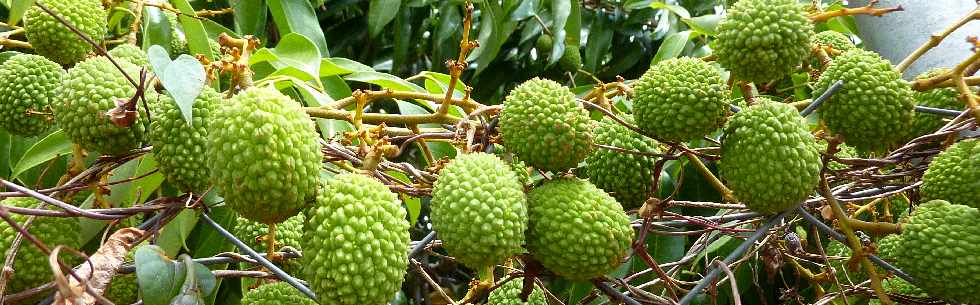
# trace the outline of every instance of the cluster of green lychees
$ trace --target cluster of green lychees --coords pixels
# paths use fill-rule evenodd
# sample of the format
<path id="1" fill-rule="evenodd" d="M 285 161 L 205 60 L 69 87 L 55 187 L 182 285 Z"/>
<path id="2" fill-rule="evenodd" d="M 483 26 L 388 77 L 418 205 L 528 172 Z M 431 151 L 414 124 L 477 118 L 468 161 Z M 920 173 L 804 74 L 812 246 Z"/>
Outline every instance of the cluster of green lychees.
<path id="1" fill-rule="evenodd" d="M 817 110 L 829 131 L 862 153 L 880 153 L 902 142 L 934 131 L 944 125 L 942 118 L 914 113 L 914 104 L 961 109 L 951 88 L 914 92 L 890 63 L 874 53 L 855 47 L 846 36 L 832 31 L 816 34 L 802 6 L 794 0 L 739 0 L 720 23 L 712 45 L 717 64 L 689 56 L 658 62 L 633 83 L 632 113 L 593 120 L 571 90 L 554 81 L 534 78 L 509 91 L 499 115 L 499 132 L 507 153 L 466 153 L 442 167 L 432 192 L 431 221 L 447 253 L 475 271 L 500 264 L 525 251 L 553 274 L 572 280 L 592 279 L 614 271 L 629 255 L 634 233 L 625 209 L 640 207 L 652 196 L 656 157 L 666 145 L 700 139 L 721 130 L 719 174 L 738 200 L 754 211 L 771 214 L 793 208 L 813 194 L 823 167 L 820 153 L 826 143 L 819 142 L 794 106 L 761 96 L 733 115 L 729 88 L 719 66 L 731 72 L 729 77 L 758 84 L 780 80 L 804 66 L 823 69 L 812 93 L 819 95 L 840 79 L 845 86 Z M 106 114 L 137 92 L 122 72 L 134 77 L 148 65 L 145 52 L 132 45 L 119 46 L 111 51 L 119 69 L 106 57 L 89 55 L 93 49 L 48 15 L 33 7 L 25 18 L 25 31 L 37 55 L 19 54 L 0 65 L 0 127 L 25 137 L 41 134 L 57 124 L 70 140 L 86 150 L 108 155 L 122 155 L 149 144 L 168 183 L 183 191 L 201 193 L 213 185 L 240 217 L 237 235 L 258 249 L 265 245 L 269 225 L 277 225 L 278 245 L 288 245 L 303 251 L 303 268 L 294 268 L 326 304 L 385 304 L 401 286 L 408 262 L 409 224 L 397 195 L 371 176 L 349 173 L 321 179 L 322 160 L 316 127 L 298 102 L 270 87 L 251 87 L 227 98 L 207 87 L 193 104 L 193 118 L 189 123 L 166 92 L 146 91 L 147 109 L 136 106 L 137 119 L 124 125 L 114 121 Z M 980 216 L 980 147 L 975 139 L 958 142 L 936 157 L 923 179 L 922 194 L 926 200 L 906 221 L 895 259 L 930 295 L 971 303 L 980 301 L 969 288 L 980 284 L 976 219 Z M 92 38 L 105 35 L 105 12 L 98 1 L 49 0 L 43 2 Z M 19 254 L 10 290 L 22 290 L 51 280 L 41 255 Z M 283 283 L 267 284 L 246 293 L 243 304 L 313 303 Z M 64 232 L 77 232 L 75 219 L 41 217 L 30 231 L 50 243 L 77 246 L 78 241 Z M 519 304 L 520 278 L 500 287 L 488 298 L 492 304 Z M 135 288 L 109 290 L 122 296 L 112 301 L 131 303 L 136 299 Z M 528 167 L 554 174 L 540 184 L 529 180 Z M 3 204 L 26 207 L 38 204 L 34 199 L 6 199 Z M 814 46 L 831 50 L 829 63 L 813 56 Z M 15 233 L 5 225 L 0 232 L 5 250 Z M 527 301 L 531 304 L 547 304 L 537 287 Z M 568 171 L 580 167 L 578 178 Z M 118 287 L 134 287 L 119 280 Z M 626 127 L 636 125 L 643 134 Z"/>

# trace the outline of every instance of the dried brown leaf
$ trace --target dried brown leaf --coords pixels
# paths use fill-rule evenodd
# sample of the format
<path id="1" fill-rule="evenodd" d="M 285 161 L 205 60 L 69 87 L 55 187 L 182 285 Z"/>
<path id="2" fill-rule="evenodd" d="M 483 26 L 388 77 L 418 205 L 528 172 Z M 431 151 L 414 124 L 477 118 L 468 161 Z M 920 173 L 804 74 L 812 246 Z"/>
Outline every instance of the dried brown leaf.
<path id="1" fill-rule="evenodd" d="M 61 293 L 65 291 L 78 292 L 86 291 L 83 285 L 89 285 L 95 293 L 102 294 L 112 279 L 116 274 L 116 270 L 125 262 L 126 255 L 138 240 L 142 237 L 145 231 L 134 228 L 124 228 L 113 233 L 103 245 L 89 259 L 90 263 L 83 264 L 76 272 L 81 278 L 86 279 L 88 283 L 82 283 L 73 277 L 68 278 L 67 287 L 59 287 L 59 291 L 55 296 L 54 305 L 85 305 L 96 304 L 96 297 L 89 294 L 78 293 L 77 297 L 65 296 Z"/>

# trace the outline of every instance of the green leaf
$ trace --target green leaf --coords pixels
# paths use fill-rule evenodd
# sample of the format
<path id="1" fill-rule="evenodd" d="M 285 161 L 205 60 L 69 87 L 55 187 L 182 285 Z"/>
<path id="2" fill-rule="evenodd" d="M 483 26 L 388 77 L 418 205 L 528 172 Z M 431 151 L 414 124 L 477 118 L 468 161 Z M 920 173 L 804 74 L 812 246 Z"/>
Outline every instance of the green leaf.
<path id="1" fill-rule="evenodd" d="M 199 219 L 199 215 L 195 210 L 187 209 L 182 211 L 171 221 L 167 225 L 163 227 L 157 242 L 168 255 L 175 255 L 183 249 L 188 249 L 187 239 Z"/>
<path id="2" fill-rule="evenodd" d="M 603 13 L 597 13 L 592 24 L 589 28 L 589 33 L 585 47 L 585 51 L 584 66 L 586 70 L 592 71 L 596 71 L 610 47 L 615 31 L 609 16 Z"/>
<path id="3" fill-rule="evenodd" d="M 320 76 L 337 75 L 348 74 L 354 72 L 375 72 L 375 70 L 369 66 L 363 64 L 346 58 L 341 58 L 336 57 L 332 58 L 324 58 L 321 65 L 321 69 Z M 324 63 L 329 63 L 329 65 L 322 65 Z"/>
<path id="4" fill-rule="evenodd" d="M 309 1 L 285 0 L 267 0 L 268 8 L 273 18 L 274 23 L 282 36 L 291 33 L 296 33 L 304 36 L 312 41 L 316 46 L 322 56 L 329 56 L 329 52 L 325 38 L 317 17 Z"/>
<path id="5" fill-rule="evenodd" d="M 692 31 L 684 31 L 682 32 L 674 33 L 668 36 L 661 44 L 657 52 L 651 62 L 651 66 L 664 60 L 677 57 L 681 54 L 690 39 Z"/>
<path id="6" fill-rule="evenodd" d="M 291 67 L 303 72 L 307 76 L 302 79 L 312 80 L 316 80 L 321 73 L 320 69 L 321 61 L 320 54 L 314 43 L 304 36 L 296 33 L 291 33 L 282 37 L 278 44 L 275 48 L 264 48 L 259 50 L 250 57 L 249 64 L 252 65 L 261 62 L 269 62 L 277 69 L 281 70 L 287 67 Z"/>
<path id="7" fill-rule="evenodd" d="M 650 8 L 657 9 L 665 9 L 677 15 L 682 18 L 691 18 L 690 13 L 684 7 L 677 5 L 667 4 L 663 2 L 654 2 L 650 4 Z"/>
<path id="8" fill-rule="evenodd" d="M 267 20 L 267 6 L 266 1 L 244 0 L 231 0 L 230 5 L 234 11 L 233 18 L 233 23 L 235 32 L 245 35 L 253 35 L 263 40 L 265 36 Z"/>
<path id="9" fill-rule="evenodd" d="M 200 263 L 194 262 L 190 256 L 186 254 L 181 254 L 181 267 L 185 269 L 185 278 L 179 294 L 171 301 L 170 305 L 205 305 L 204 297 L 213 293 L 217 280 L 208 268 Z"/>
<path id="10" fill-rule="evenodd" d="M 193 122 L 193 105 L 203 88 L 205 84 L 206 73 L 203 66 L 199 61 L 187 54 L 181 54 L 178 58 L 170 63 L 162 74 L 158 71 L 154 71 L 167 91 L 168 95 L 172 97 L 180 110 L 183 117 L 188 125 L 191 126 Z"/>
<path id="11" fill-rule="evenodd" d="M 190 253 L 194 253 L 197 257 L 208 257 L 216 255 L 223 252 L 231 251 L 234 249 L 234 245 L 227 241 L 227 239 L 207 224 L 203 223 L 199 223 L 190 234 L 187 243 Z M 211 209 L 209 215 L 212 219 L 223 227 L 228 228 L 234 227 L 237 215 L 230 207 L 216 207 Z M 215 195 L 211 195 L 217 192 L 211 192 L 203 199 L 206 204 L 211 205 L 223 199 Z"/>
<path id="12" fill-rule="evenodd" d="M 10 4 L 10 9 L 8 13 L 8 25 L 16 25 L 30 7 L 34 4 L 34 0 L 13 0 Z"/>
<path id="13" fill-rule="evenodd" d="M 711 14 L 713 15 L 707 15 L 690 18 L 683 18 L 681 21 L 688 25 L 691 29 L 701 34 L 711 36 L 715 36 L 717 33 L 716 29 L 718 24 L 722 18 L 720 15 Z"/>
<path id="14" fill-rule="evenodd" d="M 187 0 L 169 0 L 182 14 L 177 15 L 188 44 L 188 47 L 191 54 L 201 54 L 208 58 L 214 58 L 215 54 L 212 53 L 208 39 L 208 35 L 201 21 L 197 19 L 195 10 Z"/>
<path id="15" fill-rule="evenodd" d="M 343 78 L 349 81 L 356 81 L 374 84 L 382 87 L 394 90 L 399 90 L 419 92 L 426 92 L 424 88 L 393 75 L 379 72 L 355 72 Z"/>
<path id="16" fill-rule="evenodd" d="M 5 130 L 0 128 L 0 177 L 11 180 L 14 179 L 10 176 L 12 163 L 11 146 L 14 137 Z"/>
<path id="17" fill-rule="evenodd" d="M 136 274 L 141 297 L 144 305 L 168 305 L 170 301 L 179 291 L 186 275 L 186 270 L 167 257 L 163 250 L 159 247 L 155 245 L 145 245 L 138 247 L 135 253 Z"/>
<path id="18" fill-rule="evenodd" d="M 369 38 L 373 38 L 379 34 L 383 30 L 386 25 L 392 21 L 400 10 L 401 0 L 371 0 L 369 6 L 367 18 Z"/>
<path id="19" fill-rule="evenodd" d="M 414 226 L 418 218 L 421 211 L 421 200 L 417 197 L 410 196 L 403 194 L 399 194 L 399 197 L 406 206 L 409 216 L 409 221 L 413 227 Z M 396 179 L 407 184 L 411 185 L 412 183 L 408 176 L 400 172 L 394 171 L 386 171 L 386 173 L 390 175 Z"/>
<path id="20" fill-rule="evenodd" d="M 72 148 L 71 143 L 63 131 L 59 129 L 45 137 L 36 143 L 27 150 L 13 168 L 10 176 L 12 180 L 25 171 L 36 166 L 49 161 L 57 157 L 71 153 Z"/>
<path id="21" fill-rule="evenodd" d="M 160 187 L 164 180 L 164 176 L 159 170 L 153 173 L 148 175 L 147 174 L 159 168 L 154 154 L 150 153 L 142 157 L 136 170 L 134 176 L 138 177 L 142 176 L 142 178 L 135 180 L 130 183 L 132 185 L 128 202 L 132 202 L 140 204 L 146 201 Z"/>
<path id="22" fill-rule="evenodd" d="M 142 30 L 142 48 L 146 50 L 155 45 L 162 47 L 167 54 L 171 53 L 171 40 L 177 37 L 171 37 L 171 25 L 162 10 L 156 7 L 148 6 L 144 6 L 143 13 L 143 20 L 141 24 Z"/>
<path id="23" fill-rule="evenodd" d="M 565 35 L 566 37 L 565 26 L 569 17 L 571 9 L 571 5 L 570 0 L 553 0 L 551 3 L 551 8 L 553 16 L 553 22 L 551 26 L 551 32 L 553 35 L 553 44 L 551 53 L 548 59 L 548 64 L 554 64 L 560 59 L 564 52 L 565 45 Z"/>

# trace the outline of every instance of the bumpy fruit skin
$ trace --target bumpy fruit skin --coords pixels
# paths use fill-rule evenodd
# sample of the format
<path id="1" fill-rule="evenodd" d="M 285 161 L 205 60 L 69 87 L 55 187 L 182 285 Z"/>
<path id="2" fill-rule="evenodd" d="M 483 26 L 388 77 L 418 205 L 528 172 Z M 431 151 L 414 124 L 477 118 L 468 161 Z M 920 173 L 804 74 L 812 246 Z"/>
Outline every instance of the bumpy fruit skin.
<path id="1" fill-rule="evenodd" d="M 316 305 L 316 302 L 311 299 L 286 282 L 276 282 L 262 285 L 245 293 L 241 300 L 241 305 L 278 305 L 282 304 L 295 305 Z"/>
<path id="2" fill-rule="evenodd" d="M 135 273 L 124 274 L 118 273 L 116 275 L 111 281 L 105 292 L 104 296 L 115 304 L 132 304 L 137 302 L 139 298 L 138 280 Z M 134 257 L 136 250 L 139 246 L 138 246 L 131 249 L 126 256 L 126 261 L 131 263 L 134 261 Z"/>
<path id="3" fill-rule="evenodd" d="M 448 253 L 467 266 L 476 269 L 501 263 L 510 256 L 521 252 L 527 223 L 527 205 L 522 184 L 508 165 L 494 155 L 483 153 L 471 153 L 458 156 L 439 172 L 439 178 L 434 185 L 431 206 L 432 227 L 437 231 Z"/>
<path id="4" fill-rule="evenodd" d="M 107 298 L 115 304 L 131 304 L 135 303 L 139 300 L 138 283 L 135 273 L 131 273 L 129 274 L 117 274 L 111 281 L 104 295 Z"/>
<path id="5" fill-rule="evenodd" d="M 914 102 L 918 106 L 956 110 L 961 110 L 965 108 L 963 103 L 958 98 L 958 94 L 955 88 L 936 88 L 925 91 L 914 91 Z M 914 116 L 911 126 L 908 130 L 908 134 L 905 140 L 911 140 L 920 136 L 932 133 L 946 124 L 942 116 L 921 112 L 917 112 Z M 949 71 L 949 69 L 934 69 L 915 77 L 918 79 L 927 79 Z"/>
<path id="6" fill-rule="evenodd" d="M 592 133 L 588 113 L 576 103 L 574 94 L 567 88 L 551 80 L 534 78 L 525 82 L 512 90 L 506 98 L 500 116 L 500 129 L 505 145 L 522 160 L 539 169 L 549 171 L 560 171 L 575 167 L 592 150 Z"/>
<path id="7" fill-rule="evenodd" d="M 48 261 L 48 256 L 30 242 L 24 239 L 18 252 L 14 265 L 14 273 L 12 278 L 8 283 L 7 290 L 11 293 L 18 292 L 41 285 L 52 280 L 53 276 Z M 80 227 L 76 218 L 45 217 L 36 217 L 28 231 L 51 248 L 61 245 L 77 249 L 80 245 L 79 236 Z M 5 222 L 0 222 L 0 253 L 6 254 L 13 240 L 17 234 L 16 230 Z M 33 208 L 40 202 L 36 199 L 23 197 L 14 197 L 0 201 L 1 205 L 29 208 Z M 11 213 L 13 220 L 22 225 L 26 222 L 27 216 L 19 214 Z"/>
<path id="8" fill-rule="evenodd" d="M 289 246 L 301 251 L 301 247 L 305 218 L 304 214 L 298 214 L 276 225 L 275 239 L 277 247 Z M 234 235 L 243 241 L 250 247 L 260 252 L 267 250 L 265 241 L 260 239 L 268 234 L 268 225 L 246 219 L 242 217 L 238 217 L 234 232 Z"/>
<path id="9" fill-rule="evenodd" d="M 924 291 L 916 286 L 901 278 L 895 277 L 893 278 L 882 280 L 882 288 L 889 293 L 921 298 L 930 296 Z M 879 299 L 876 298 L 869 300 L 868 305 L 880 305 L 881 303 Z M 893 301 L 896 304 L 907 304 L 898 302 L 893 297 Z"/>
<path id="10" fill-rule="evenodd" d="M 131 44 L 122 44 L 108 51 L 108 54 L 115 59 L 120 59 L 128 61 L 138 66 L 144 67 L 149 66 L 149 64 L 146 52 L 139 47 L 135 45 Z"/>
<path id="11" fill-rule="evenodd" d="M 209 173 L 206 161 L 206 154 L 209 128 L 213 119 L 214 113 L 221 103 L 221 95 L 209 87 L 205 87 L 194 102 L 192 109 L 192 126 L 188 124 L 174 100 L 165 94 L 155 95 L 159 98 L 153 102 L 151 129 L 150 135 L 154 154 L 161 170 L 168 182 L 185 192 L 200 192 L 206 190 L 209 185 Z"/>
<path id="12" fill-rule="evenodd" d="M 894 262 L 896 256 L 901 250 L 900 246 L 901 240 L 901 235 L 889 235 L 877 241 L 877 250 L 878 256 L 884 260 L 891 262 Z"/>
<path id="13" fill-rule="evenodd" d="M 566 45 L 562 56 L 559 60 L 559 67 L 564 71 L 573 72 L 577 72 L 582 65 L 582 60 L 579 46 L 575 45 Z"/>
<path id="14" fill-rule="evenodd" d="M 58 91 L 61 97 L 52 102 L 56 121 L 72 142 L 81 145 L 84 149 L 110 155 L 117 155 L 142 146 L 147 127 L 144 107 L 136 107 L 139 112 L 137 120 L 128 127 L 121 127 L 114 124 L 105 113 L 116 107 L 116 101 L 122 99 L 129 100 L 135 93 L 135 88 L 105 56 L 86 59 L 69 69 L 62 86 Z M 138 80 L 140 68 L 126 61 L 122 61 L 118 63 L 128 75 Z"/>
<path id="15" fill-rule="evenodd" d="M 628 253 L 634 232 L 620 204 L 610 196 L 587 181 L 576 178 L 560 178 L 546 183 L 532 190 L 528 195 L 529 213 L 528 248 L 530 253 L 548 269 L 563 277 L 573 280 L 584 280 L 603 275 L 617 268 Z"/>
<path id="16" fill-rule="evenodd" d="M 406 218 L 406 214 L 396 195 L 380 182 L 370 177 L 347 173 L 337 175 L 327 181 L 317 198 L 317 204 L 307 212 L 307 222 L 303 237 L 304 261 L 304 271 L 311 288 L 318 296 L 322 304 L 361 305 L 377 305 L 386 304 L 400 288 L 406 273 L 408 259 L 409 231 L 410 226 Z"/>
<path id="17" fill-rule="evenodd" d="M 845 52 L 855 48 L 857 48 L 847 35 L 839 32 L 829 30 L 817 33 L 814 37 L 813 43 L 823 46 L 828 46 L 835 50 Z"/>
<path id="18" fill-rule="evenodd" d="M 711 45 L 719 63 L 730 71 L 735 78 L 758 83 L 763 83 L 789 75 L 810 53 L 811 40 L 814 35 L 813 27 L 802 6 L 795 0 L 742 0 L 735 3 L 724 18 L 718 25 L 718 35 Z"/>
<path id="19" fill-rule="evenodd" d="M 902 250 L 896 252 L 896 265 L 917 280 L 917 285 L 930 295 L 952 301 L 970 304 L 980 303 L 980 297 L 974 289 L 980 285 L 980 273 L 976 269 L 980 262 L 980 228 L 975 224 L 980 217 L 980 211 L 972 207 L 955 204 L 940 200 L 934 200 L 919 205 L 904 225 L 899 246 Z"/>
<path id="20" fill-rule="evenodd" d="M 724 123 L 730 107 L 726 100 L 726 89 L 719 72 L 709 64 L 697 58 L 683 57 L 668 60 L 658 63 L 645 72 L 635 84 L 634 115 L 639 127 L 666 141 L 686 141 L 698 138 L 722 126 Z"/>
<path id="21" fill-rule="evenodd" d="M 523 302 L 520 297 L 523 286 L 523 278 L 517 278 L 506 283 L 491 292 L 488 297 L 488 301 L 487 305 L 546 305 L 548 304 L 541 289 L 536 286 L 533 289 L 530 295 L 528 295 L 527 302 Z"/>
<path id="22" fill-rule="evenodd" d="M 212 182 L 221 189 L 226 202 L 242 217 L 264 223 L 279 223 L 296 214 L 314 200 L 321 161 L 315 128 L 311 119 L 301 108 L 299 104 L 273 88 L 267 87 L 252 87 L 239 93 L 227 102 L 222 103 L 216 112 L 209 128 L 207 156 Z"/>
<path id="23" fill-rule="evenodd" d="M 55 93 L 56 89 L 61 86 L 61 82 L 65 72 L 59 65 L 41 56 L 26 54 L 19 54 L 12 57 L 0 64 L 0 127 L 12 133 L 24 136 L 35 136 L 49 129 L 53 123 L 47 116 L 31 113 L 41 113 L 50 112 L 50 103 L 58 98 Z"/>
<path id="24" fill-rule="evenodd" d="M 980 208 L 980 140 L 972 139 L 958 142 L 936 156 L 927 169 L 922 179 L 921 197 L 923 201 L 938 199 L 945 200 L 955 204 L 960 204 Z"/>
<path id="25" fill-rule="evenodd" d="M 532 181 L 528 166 L 515 155 L 507 151 L 505 147 L 500 145 L 495 145 L 494 154 L 499 158 L 509 165 L 511 169 L 515 174 L 519 181 L 525 186 L 531 185 Z"/>
<path id="26" fill-rule="evenodd" d="M 756 98 L 757 104 L 744 109 L 735 115 L 725 128 L 725 133 L 722 139 L 722 158 L 719 168 L 721 174 L 737 198 L 753 211 L 772 214 L 797 206 L 810 195 L 817 184 L 822 164 L 816 141 L 812 134 L 808 131 L 806 123 L 793 106 L 776 102 L 763 98 Z"/>
<path id="27" fill-rule="evenodd" d="M 820 32 L 815 35 L 813 40 L 813 44 L 823 47 L 829 47 L 834 50 L 842 53 L 857 48 L 846 34 L 830 30 L 826 31 Z M 815 67 L 819 67 L 823 66 L 819 58 L 815 56 L 811 57 L 811 66 Z M 837 56 L 828 52 L 828 56 L 832 58 Z M 813 55 L 812 51 L 810 55 Z"/>
<path id="28" fill-rule="evenodd" d="M 553 44 L 553 39 L 551 35 L 543 34 L 538 37 L 536 41 L 535 47 L 541 55 L 548 54 L 552 50 Z M 545 58 L 547 56 L 539 56 Z"/>
<path id="29" fill-rule="evenodd" d="M 881 151 L 901 140 L 913 117 L 914 107 L 912 100 L 913 93 L 909 85 L 887 60 L 872 52 L 859 49 L 853 49 L 834 59 L 815 85 L 814 96 L 822 95 L 836 80 L 844 80 L 843 88 L 826 101 L 819 109 L 821 117 L 832 132 L 843 136 L 844 142 L 862 151 L 872 152 Z"/>
<path id="30" fill-rule="evenodd" d="M 70 65 L 83 60 L 87 54 L 93 50 L 92 46 L 56 19 L 36 6 L 31 6 L 24 16 L 24 28 L 27 39 L 36 53 L 62 65 Z M 107 14 L 99 0 L 46 0 L 41 2 L 68 22 L 82 33 L 97 42 L 101 41 L 107 32 L 106 24 Z"/>
<path id="31" fill-rule="evenodd" d="M 656 158 L 647 156 L 619 152 L 603 148 L 596 148 L 586 159 L 585 173 L 593 184 L 609 193 L 627 209 L 638 207 L 644 203 L 649 196 L 652 189 L 653 177 L 653 169 Z M 594 131 L 596 143 L 645 153 L 659 153 L 658 145 L 655 141 L 645 137 L 608 118 L 603 118 L 601 122 L 597 122 Z M 632 118 L 627 116 L 626 120 L 632 123 Z"/>

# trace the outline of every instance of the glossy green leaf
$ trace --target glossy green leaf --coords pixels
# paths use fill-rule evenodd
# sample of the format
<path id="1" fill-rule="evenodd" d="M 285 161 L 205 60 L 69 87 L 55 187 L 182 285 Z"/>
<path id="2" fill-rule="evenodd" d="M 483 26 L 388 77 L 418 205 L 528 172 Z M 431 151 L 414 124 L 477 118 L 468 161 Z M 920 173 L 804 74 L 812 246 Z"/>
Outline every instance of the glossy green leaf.
<path id="1" fill-rule="evenodd" d="M 178 58 L 170 63 L 162 74 L 156 71 L 157 75 L 167 92 L 175 101 L 186 123 L 191 127 L 193 120 L 193 104 L 205 85 L 206 73 L 203 66 L 199 61 L 187 54 L 181 54 Z"/>
<path id="2" fill-rule="evenodd" d="M 571 9 L 571 0 L 552 0 L 551 5 L 552 15 L 554 19 L 551 25 L 551 32 L 553 35 L 553 44 L 551 53 L 548 59 L 548 64 L 554 64 L 560 59 L 564 52 L 565 44 L 565 38 L 566 34 L 565 29 L 565 25 L 569 17 Z"/>
<path id="3" fill-rule="evenodd" d="M 71 153 L 72 147 L 70 141 L 62 130 L 57 130 L 37 142 L 27 150 L 12 168 L 10 178 L 15 178 L 26 170 L 47 162 L 54 158 Z"/>
<path id="4" fill-rule="evenodd" d="M 186 275 L 186 270 L 167 257 L 164 251 L 159 247 L 155 245 L 143 245 L 136 249 L 135 255 L 136 272 L 139 289 L 143 304 L 150 305 L 169 305 L 171 300 L 179 291 Z"/>
<path id="5" fill-rule="evenodd" d="M 304 36 L 296 33 L 291 33 L 283 36 L 275 48 L 264 48 L 259 50 L 249 58 L 250 65 L 262 62 L 269 62 L 277 69 L 281 70 L 285 68 L 289 67 L 302 71 L 305 76 L 300 78 L 308 80 L 315 80 L 321 73 L 320 69 L 321 61 L 320 54 L 314 43 Z"/>
<path id="6" fill-rule="evenodd" d="M 25 14 L 30 7 L 34 4 L 34 0 L 11 0 L 9 7 L 8 17 L 7 21 L 8 25 L 16 25 Z"/>
<path id="7" fill-rule="evenodd" d="M 401 0 L 371 0 L 369 6 L 367 18 L 369 37 L 372 38 L 376 37 L 385 27 L 389 23 L 395 18 L 401 5 Z"/>
<path id="8" fill-rule="evenodd" d="M 650 7 L 654 9 L 665 9 L 677 15 L 682 18 L 691 18 L 691 14 L 684 7 L 677 5 L 669 4 L 662 2 L 656 2 L 650 3 Z"/>
<path id="9" fill-rule="evenodd" d="M 264 40 L 267 21 L 267 9 L 266 1 L 262 0 L 230 0 L 230 6 L 234 9 L 233 22 L 235 32 L 246 35 L 252 35 Z"/>
<path id="10" fill-rule="evenodd" d="M 388 89 L 397 90 L 401 90 L 419 92 L 425 92 L 425 90 L 417 85 L 395 76 L 386 73 L 376 72 L 355 72 L 343 78 L 349 81 L 356 81 L 374 84 Z"/>
<path id="11" fill-rule="evenodd" d="M 208 257 L 216 255 L 223 252 L 232 251 L 235 246 L 208 224 L 202 223 L 198 223 L 189 236 L 187 243 L 190 252 L 199 257 Z M 208 215 L 216 222 L 225 228 L 234 228 L 237 215 L 230 207 L 216 207 L 211 209 Z M 204 198 L 204 202 L 210 206 L 223 199 L 211 192 Z"/>
<path id="12" fill-rule="evenodd" d="M 191 209 L 187 209 L 182 211 L 171 221 L 163 228 L 158 239 L 158 243 L 163 250 L 169 255 L 175 255 L 183 249 L 189 248 L 186 242 L 189 235 L 198 221 L 199 217 L 197 212 Z"/>
<path id="13" fill-rule="evenodd" d="M 143 17 L 141 25 L 142 29 L 142 49 L 149 51 L 149 47 L 156 45 L 162 47 L 167 54 L 172 53 L 171 46 L 171 40 L 176 38 L 171 36 L 171 25 L 162 10 L 156 7 L 148 6 L 144 6 L 143 13 Z"/>
<path id="14" fill-rule="evenodd" d="M 197 16 L 195 10 L 190 4 L 188 0 L 169 0 L 181 13 L 178 18 L 187 41 L 189 50 L 191 54 L 201 54 L 208 58 L 214 58 L 215 54 L 213 54 L 208 41 L 208 35 L 201 21 L 193 16 Z"/>
<path id="15" fill-rule="evenodd" d="M 701 34 L 711 36 L 715 36 L 717 33 L 716 29 L 718 24 L 722 18 L 720 15 L 716 15 L 708 15 L 681 19 L 686 24 L 693 30 Z"/>
<path id="16" fill-rule="evenodd" d="M 585 56 L 583 60 L 583 65 L 586 70 L 592 71 L 596 71 L 611 46 L 612 39 L 615 33 L 614 28 L 609 16 L 601 13 L 597 13 L 593 22 L 589 29 L 589 33 L 585 47 Z"/>
<path id="17" fill-rule="evenodd" d="M 682 52 L 689 41 L 692 31 L 684 31 L 669 35 L 661 44 L 651 63 L 651 66 L 664 60 L 678 57 Z"/>
<path id="18" fill-rule="evenodd" d="M 142 177 L 131 182 L 132 186 L 130 190 L 129 202 L 133 202 L 139 204 L 146 202 L 162 184 L 165 178 L 163 174 L 158 169 L 158 164 L 153 154 L 149 153 L 140 159 L 139 165 L 134 173 L 134 177 Z"/>
<path id="19" fill-rule="evenodd" d="M 314 43 L 322 56 L 329 56 L 329 52 L 325 38 L 317 17 L 309 1 L 283 0 L 267 0 L 268 8 L 273 18 L 274 23 L 282 36 L 284 36 L 290 33 L 296 33 L 304 36 Z"/>

